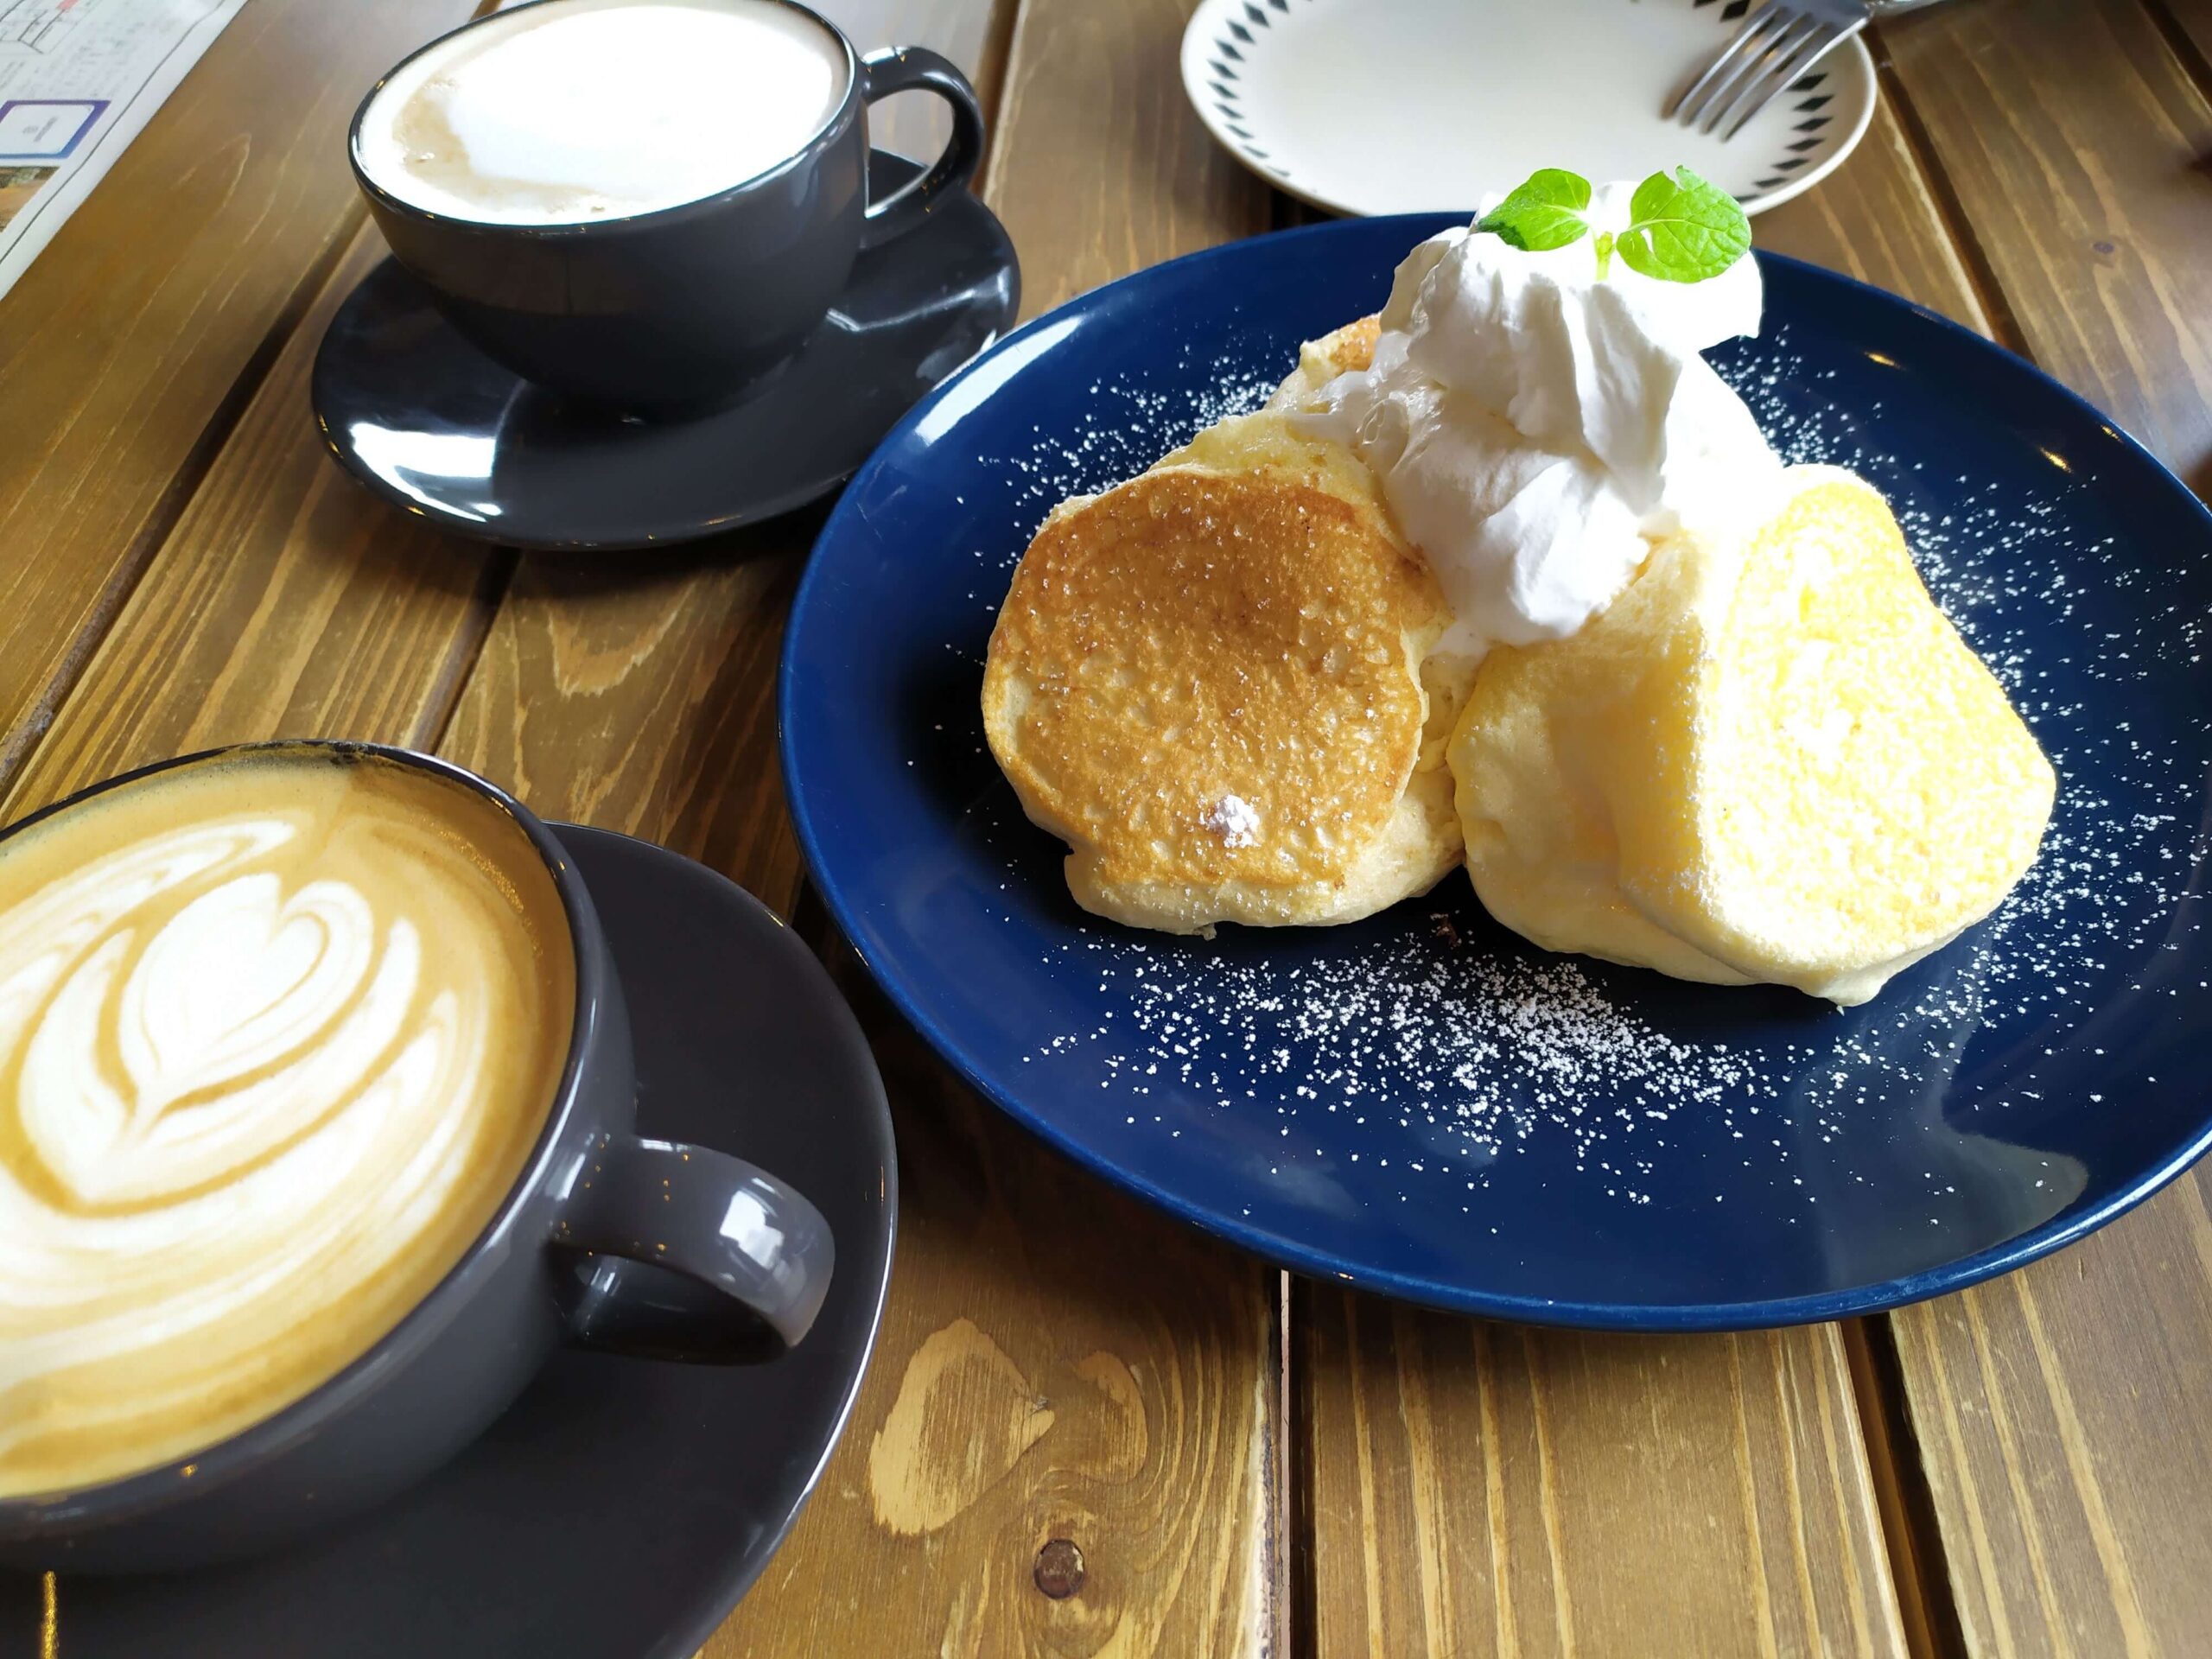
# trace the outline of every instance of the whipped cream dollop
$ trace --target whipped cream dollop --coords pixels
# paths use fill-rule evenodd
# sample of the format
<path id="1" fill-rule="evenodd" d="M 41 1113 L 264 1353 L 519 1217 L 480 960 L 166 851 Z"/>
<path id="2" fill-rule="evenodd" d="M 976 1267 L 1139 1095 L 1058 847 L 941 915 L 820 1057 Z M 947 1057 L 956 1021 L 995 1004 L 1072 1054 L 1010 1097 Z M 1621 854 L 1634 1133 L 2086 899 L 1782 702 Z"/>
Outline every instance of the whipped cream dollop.
<path id="1" fill-rule="evenodd" d="M 1699 355 L 1705 347 L 1758 330 L 1762 292 L 1757 264 L 1745 255 L 1719 276 L 1686 284 L 1642 276 L 1616 255 L 1601 281 L 1592 237 L 1555 250 L 1529 253 L 1471 227 L 1446 232 L 1419 245 L 1397 268 L 1370 368 L 1337 377 L 1304 401 L 1292 418 L 1302 429 L 1350 446 L 1376 473 L 1402 531 L 1428 558 L 1456 619 L 1437 650 L 1466 655 L 1572 634 L 1622 591 L 1656 540 L 1685 530 L 1724 534 L 1755 518 L 1779 489 L 1782 466 L 1746 406 Z M 1594 230 L 1624 230 L 1634 185 L 1599 186 L 1587 213 Z"/>

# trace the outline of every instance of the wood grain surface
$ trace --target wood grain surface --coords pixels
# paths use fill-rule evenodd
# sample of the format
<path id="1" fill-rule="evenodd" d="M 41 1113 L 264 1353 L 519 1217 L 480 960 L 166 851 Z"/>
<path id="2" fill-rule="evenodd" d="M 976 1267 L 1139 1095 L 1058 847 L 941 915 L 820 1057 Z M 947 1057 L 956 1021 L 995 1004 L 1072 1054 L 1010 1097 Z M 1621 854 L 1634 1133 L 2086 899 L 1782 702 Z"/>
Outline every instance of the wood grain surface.
<path id="1" fill-rule="evenodd" d="M 1924 1624 L 1916 1584 L 1899 1609 L 1877 1494 L 1894 1473 L 1869 1466 L 1842 1336 L 1831 1326 L 1756 1338 L 1607 1338 L 1479 1325 L 1318 1287 L 1310 1319 L 1294 1325 L 1312 1510 L 1312 1595 L 1317 1654 L 1433 1652 L 1510 1655 L 1630 1651 L 1653 1628 L 1682 1632 L 1679 1651 L 1703 1654 L 1899 1653 Z M 1852 162 L 1817 189 L 1754 220 L 1758 245 L 1844 270 L 1986 330 L 1984 307 L 1895 111 L 1883 106 Z M 1779 1459 L 1788 1478 L 1768 1488 Z"/>
<path id="2" fill-rule="evenodd" d="M 1896 293 L 1986 334 L 1992 327 L 1974 277 L 1945 224 L 1935 188 L 1919 164 L 1895 109 L 1887 99 L 1878 101 L 1871 127 L 1848 164 L 1815 189 L 1753 219 L 1755 245 L 1838 270 Z"/>
<path id="3" fill-rule="evenodd" d="M 155 760 L 217 745 L 273 736 L 342 735 L 424 746 L 435 739 L 486 626 L 510 556 L 447 535 L 373 499 L 331 461 L 315 432 L 307 388 L 315 348 L 332 311 L 384 251 L 374 229 L 363 229 L 284 347 L 171 531 L 153 550 L 144 575 L 85 667 L 79 686 L 8 789 L 0 814 L 10 819 L 92 781 Z"/>
<path id="4" fill-rule="evenodd" d="M 1280 1656 L 1276 1389 L 1280 1353 L 1273 1274 L 1116 1193 L 1037 1144 L 951 1077 L 849 963 L 839 980 L 861 1011 L 894 1103 L 901 1178 L 899 1259 L 873 1370 L 821 1491 L 767 1574 L 706 1650 L 712 1659 L 868 1650 L 960 1656 Z M 882 1648 L 854 1647 L 855 1627 L 874 1631 Z"/>
<path id="5" fill-rule="evenodd" d="M 2082 1246 L 1991 1286 L 1861 1326 L 1654 1341 L 1532 1331 L 1426 1313 L 1281 1275 L 1170 1224 L 1052 1156 L 957 1084 L 826 938 L 887 1076 L 902 1147 L 901 1247 L 876 1363 L 821 1491 L 760 1584 L 706 1649 L 709 1655 L 2195 1655 L 2211 1651 L 2212 1189 L 2196 1175 Z M 469 9 L 469 0 L 253 0 L 0 311 L 0 817 L 158 754 L 276 733 L 334 733 L 431 745 L 512 786 L 540 810 L 661 839 L 813 919 L 779 787 L 772 683 L 783 617 L 818 513 L 671 554 L 523 560 L 435 533 L 354 487 L 322 455 L 304 401 L 322 321 L 377 253 L 342 163 L 343 121 L 377 70 Z M 2081 389 L 2207 492 L 2212 480 L 2212 0 L 1956 0 L 1881 31 L 1882 105 L 1863 147 L 1821 188 L 1756 221 L 1759 244 L 1850 271 L 1987 332 Z M 1021 248 L 1030 313 L 1114 276 L 1274 222 L 1280 201 L 1210 143 L 1181 95 L 1175 54 L 1190 0 L 831 0 L 858 45 L 929 44 L 972 69 L 995 120 L 984 188 Z M 903 97 L 876 111 L 877 142 L 926 154 L 945 130 L 928 99 Z"/>
<path id="6" fill-rule="evenodd" d="M 2212 1648 L 2212 1443 L 2203 1433 L 2204 1401 L 2212 1397 L 2212 1224 L 2201 1172 L 2088 1242 L 1999 1282 L 1892 1316 L 1897 1351 L 1961 1634 L 1970 1652 L 1992 1655 L 2195 1655 Z M 1885 30 L 1891 79 L 1948 179 L 1968 253 L 1999 291 L 2018 347 L 2113 414 L 2204 493 L 2212 481 L 2212 272 L 2204 256 L 2212 213 L 2212 109 L 2171 36 L 2134 0 L 2082 0 L 2078 5 L 1986 0 L 1901 20 Z M 2206 9 L 2190 3 L 2175 13 L 2201 29 Z"/>
<path id="7" fill-rule="evenodd" d="M 179 512 L 270 361 L 283 347 L 363 214 L 343 157 L 345 124 L 373 78 L 411 46 L 469 16 L 472 0 L 381 0 L 373 7 L 334 7 L 320 0 L 255 0 L 219 36 L 179 89 L 0 304 L 0 783 L 37 736 Z"/>
<path id="8" fill-rule="evenodd" d="M 2009 341 L 2084 395 L 2205 492 L 2212 448 L 2212 264 L 2203 257 L 2205 227 L 2212 213 L 2212 108 L 2139 0 L 1975 0 L 1898 19 L 1884 32 L 1893 82 L 1942 168 L 1970 253 L 1988 272 L 2014 322 Z"/>
<path id="9" fill-rule="evenodd" d="M 1660 1652 L 1700 1655 L 1899 1656 L 1905 1651 L 1860 1446 L 1853 1400 L 1835 1327 L 1718 1337 L 1645 1338 L 1518 1328 L 1422 1312 L 1319 1285 L 1307 1300 L 1306 1389 L 1313 1443 L 1315 1653 L 1532 1656 Z"/>
<path id="10" fill-rule="evenodd" d="M 1269 228 L 1272 193 L 1213 144 L 1184 95 L 1178 65 L 1182 28 L 1196 0 L 1118 0 L 1113 4 L 1027 0 L 1018 12 L 990 167 L 989 197 L 1023 256 L 1025 312 L 1033 315 L 1116 276 L 1185 252 Z"/>
<path id="11" fill-rule="evenodd" d="M 2146 0 L 2146 10 L 2152 19 L 2168 32 L 2199 90 L 2212 91 L 2212 0 Z"/>
<path id="12" fill-rule="evenodd" d="M 1256 1654 L 1275 1650 L 1279 1354 L 1275 1275 L 1180 1230 L 1081 1175 L 976 1101 L 848 973 L 887 1076 L 901 1147 L 901 1239 L 885 1326 L 861 1399 L 819 1494 L 772 1569 L 707 1650 L 719 1656 L 846 1651 L 860 1629 L 892 1652 Z M 772 684 L 782 616 L 817 518 L 804 516 L 669 559 L 524 561 L 461 696 L 443 752 L 512 785 L 539 811 L 641 833 L 700 857 L 788 911 L 801 874 L 777 784 Z M 1097 227 L 1142 198 L 1167 155 L 1239 211 L 1217 224 L 1193 212 L 1164 222 L 1161 241 L 1119 245 L 1127 265 L 1141 264 L 1247 228 L 1265 213 L 1265 193 L 1166 118 L 1194 122 L 1171 86 L 1141 118 L 1160 150 L 1135 143 L 1116 165 L 1090 168 L 1096 224 L 1060 213 L 1014 226 L 1032 300 L 1103 277 Z M 1005 213 L 1008 195 L 1041 200 L 1037 170 L 1063 164 L 1052 111 L 1086 93 L 1088 62 L 1066 54 L 1064 29 L 1078 28 L 1089 53 L 1149 60 L 1161 32 L 1155 10 L 1031 4 L 1006 79 L 1028 87 L 1030 117 L 1000 119 L 985 193 Z M 976 10 L 882 5 L 864 17 L 830 10 L 861 42 L 895 36 L 944 50 L 988 86 L 995 18 Z"/>
<path id="13" fill-rule="evenodd" d="M 461 695 L 444 748 L 452 758 L 508 786 L 541 813 L 655 838 L 729 874 L 772 906 L 788 914 L 798 894 L 802 867 L 781 797 L 772 688 L 783 613 L 818 515 L 804 515 L 683 553 L 524 558 Z"/>
<path id="14" fill-rule="evenodd" d="M 715 1659 L 833 1651 L 860 1618 L 906 1651 L 950 1655 L 1281 1655 L 1278 1277 L 1082 1177 L 959 1085 L 849 969 L 840 977 L 865 1016 L 892 1095 L 901 1152 L 900 1242 L 885 1325 L 858 1408 L 816 1501 L 762 1582 L 707 1650 Z M 1012 37 L 984 192 L 1021 250 L 1026 306 L 1031 312 L 1110 276 L 1263 224 L 1267 194 L 1205 141 L 1170 73 L 1185 4 L 1027 0 Z M 1170 207 L 1160 200 L 1161 176 L 1176 177 L 1185 198 Z"/>

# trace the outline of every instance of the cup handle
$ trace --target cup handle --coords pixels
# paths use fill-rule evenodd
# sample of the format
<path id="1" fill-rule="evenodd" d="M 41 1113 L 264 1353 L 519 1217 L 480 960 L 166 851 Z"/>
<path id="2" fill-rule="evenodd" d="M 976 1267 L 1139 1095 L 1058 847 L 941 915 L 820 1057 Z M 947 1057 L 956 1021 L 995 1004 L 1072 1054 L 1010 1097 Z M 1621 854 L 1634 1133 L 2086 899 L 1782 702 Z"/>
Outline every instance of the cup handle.
<path id="1" fill-rule="evenodd" d="M 980 101 L 967 78 L 945 58 L 924 48 L 891 48 L 868 55 L 861 64 L 861 97 L 868 105 L 897 92 L 919 89 L 935 92 L 950 105 L 953 133 L 943 154 L 928 170 L 882 200 L 870 204 L 865 213 L 861 245 L 864 250 L 879 246 L 916 227 L 926 216 L 931 202 L 946 189 L 963 187 L 973 176 L 983 156 L 984 129 Z"/>
<path id="2" fill-rule="evenodd" d="M 703 1313 L 728 1313 L 731 1302 L 751 1315 L 786 1349 L 804 1338 L 823 1302 L 834 1266 L 834 1243 L 829 1224 L 810 1202 L 778 1178 L 734 1155 L 684 1144 L 626 1135 L 609 1135 L 583 1164 L 554 1224 L 553 1242 L 569 1249 L 651 1265 L 677 1273 L 718 1296 L 696 1296 L 677 1319 L 702 1324 Z M 645 1344 L 623 1338 L 619 1321 L 601 1329 L 571 1319 L 571 1338 L 583 1345 L 665 1353 L 665 1340 Z"/>

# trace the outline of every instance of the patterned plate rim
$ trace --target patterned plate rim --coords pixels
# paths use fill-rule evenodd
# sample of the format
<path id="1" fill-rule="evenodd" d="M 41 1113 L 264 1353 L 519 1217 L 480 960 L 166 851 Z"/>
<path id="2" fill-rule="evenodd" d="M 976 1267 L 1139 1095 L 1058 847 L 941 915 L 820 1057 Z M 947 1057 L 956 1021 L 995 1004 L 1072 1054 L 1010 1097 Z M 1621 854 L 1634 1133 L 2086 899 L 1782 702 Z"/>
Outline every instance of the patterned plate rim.
<path id="1" fill-rule="evenodd" d="M 1355 204 L 1319 194 L 1300 185 L 1293 175 L 1274 166 L 1265 153 L 1255 151 L 1253 134 L 1234 124 L 1209 92 L 1213 85 L 1207 74 L 1217 32 L 1232 25 L 1241 29 L 1246 7 L 1245 0 L 1203 0 L 1187 23 L 1179 53 L 1179 65 L 1187 99 L 1211 137 L 1242 165 L 1274 188 L 1316 209 L 1345 216 L 1372 216 Z M 1777 182 L 1774 188 L 1737 198 L 1749 216 L 1791 200 L 1831 175 L 1854 152 L 1870 127 L 1879 95 L 1875 67 L 1862 32 L 1845 41 L 1840 53 L 1853 65 L 1864 93 L 1852 126 L 1830 153 L 1798 176 Z M 1802 162 L 1796 158 L 1776 163 L 1777 171 L 1794 171 Z M 1287 0 L 1263 0 L 1276 11 L 1287 11 Z"/>

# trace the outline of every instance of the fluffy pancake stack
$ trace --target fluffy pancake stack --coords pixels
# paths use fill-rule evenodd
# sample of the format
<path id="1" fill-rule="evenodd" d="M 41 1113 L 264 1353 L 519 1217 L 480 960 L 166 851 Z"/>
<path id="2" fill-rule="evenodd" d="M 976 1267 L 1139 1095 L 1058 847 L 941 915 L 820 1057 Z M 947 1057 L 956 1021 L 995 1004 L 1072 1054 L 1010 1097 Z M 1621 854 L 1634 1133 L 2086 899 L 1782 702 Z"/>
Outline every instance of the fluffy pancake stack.
<path id="1" fill-rule="evenodd" d="M 2032 862 L 2053 802 L 2052 771 L 1992 676 L 1929 599 L 1883 498 L 1847 472 L 1791 467 L 1783 499 L 1754 531 L 1719 541 L 1683 534 L 1660 543 L 1612 605 L 1570 638 L 1492 651 L 1478 666 L 1429 653 L 1450 617 L 1419 552 L 1401 537 L 1369 472 L 1348 449 L 1294 432 L 1287 413 L 1335 374 L 1366 365 L 1376 340 L 1371 317 L 1303 348 L 1299 367 L 1262 411 L 1221 423 L 1125 485 L 1056 508 L 1022 559 L 991 640 L 982 699 L 988 743 L 1031 818 L 1069 843 L 1068 885 L 1085 909 L 1133 925 L 1188 933 L 1224 920 L 1264 924 L 1347 922 L 1427 889 L 1463 858 L 1487 908 L 1534 942 L 1717 983 L 1783 982 L 1848 1005 L 1989 912 Z"/>

